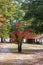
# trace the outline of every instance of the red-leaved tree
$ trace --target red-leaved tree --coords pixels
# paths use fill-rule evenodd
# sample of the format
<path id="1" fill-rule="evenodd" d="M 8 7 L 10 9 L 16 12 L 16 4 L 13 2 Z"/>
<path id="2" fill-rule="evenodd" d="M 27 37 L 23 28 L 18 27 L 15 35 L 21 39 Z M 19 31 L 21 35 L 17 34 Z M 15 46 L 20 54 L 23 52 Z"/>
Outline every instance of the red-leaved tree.
<path id="1" fill-rule="evenodd" d="M 25 37 L 28 37 L 28 33 L 29 32 L 25 31 L 25 25 L 24 27 L 23 22 L 17 22 L 16 24 L 16 28 L 15 29 L 12 33 L 12 39 L 17 45 L 18 43 L 18 52 L 21 52 L 22 50 L 22 42 Z"/>

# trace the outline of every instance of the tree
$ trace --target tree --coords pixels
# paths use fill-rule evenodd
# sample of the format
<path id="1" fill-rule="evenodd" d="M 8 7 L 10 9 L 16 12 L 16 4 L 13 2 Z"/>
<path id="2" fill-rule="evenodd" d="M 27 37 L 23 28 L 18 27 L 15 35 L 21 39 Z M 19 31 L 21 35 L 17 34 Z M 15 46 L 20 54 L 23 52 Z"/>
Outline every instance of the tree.
<path id="1" fill-rule="evenodd" d="M 3 25 L 0 25 L 0 34 L 1 32 L 0 36 L 3 42 L 3 36 L 4 38 L 8 36 L 9 36 L 9 27 L 8 29 L 9 26 L 7 25 L 11 24 L 5 21 L 9 20 L 9 22 L 13 21 L 14 20 L 13 15 L 14 12 L 15 14 L 16 10 L 16 5 L 14 3 L 13 4 L 11 0 L 0 0 L 0 23 Z M 6 33 L 5 34 L 5 32 L 6 32 Z"/>
<path id="2" fill-rule="evenodd" d="M 21 2 L 14 0 L 16 1 L 10 0 L 0 0 L 0 21 L 2 25 L 1 27 L 0 25 L 0 32 L 2 36 L 0 37 L 5 37 L 10 35 L 9 32 L 10 34 L 12 29 L 13 32 L 15 25 L 12 24 L 16 24 L 12 22 L 15 20 L 18 21 L 18 20 L 22 20 L 23 16 L 22 17 L 23 11 L 21 9 L 21 4 L 20 6 Z M 10 24 L 11 29 L 10 29 L 10 33 L 9 31 L 8 25 L 6 24 Z M 4 30 L 3 28 L 4 25 Z M 6 35 L 5 33 L 6 31 Z"/>
<path id="3" fill-rule="evenodd" d="M 9 22 L 3 22 L 3 23 L 0 28 L 0 32 L 1 42 L 3 42 L 3 37 L 4 39 L 9 37 L 10 36 L 10 32 L 11 26 Z"/>
<path id="4" fill-rule="evenodd" d="M 18 43 L 18 52 L 21 52 L 22 50 L 22 43 L 24 38 L 27 37 L 28 37 L 28 33 L 29 32 L 25 31 L 25 27 L 26 27 L 24 23 L 22 22 L 17 22 L 16 24 L 16 28 L 15 29 L 11 34 L 13 40 L 17 45 Z"/>
<path id="5" fill-rule="evenodd" d="M 41 0 L 29 0 L 28 4 L 27 2 L 28 6 L 28 9 L 26 13 L 24 18 L 25 20 L 29 20 L 29 19 L 33 18 L 31 25 L 32 24 L 31 26 L 36 33 L 43 33 L 43 1 Z"/>

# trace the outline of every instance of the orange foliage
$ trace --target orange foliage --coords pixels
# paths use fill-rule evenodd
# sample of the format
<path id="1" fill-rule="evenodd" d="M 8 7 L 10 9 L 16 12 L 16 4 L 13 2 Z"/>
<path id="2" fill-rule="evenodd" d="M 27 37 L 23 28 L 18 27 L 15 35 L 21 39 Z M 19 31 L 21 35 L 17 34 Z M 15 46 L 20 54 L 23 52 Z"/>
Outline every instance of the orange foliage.
<path id="1" fill-rule="evenodd" d="M 2 15 L 0 15 L 0 22 L 5 22 L 6 20 L 6 18 Z"/>

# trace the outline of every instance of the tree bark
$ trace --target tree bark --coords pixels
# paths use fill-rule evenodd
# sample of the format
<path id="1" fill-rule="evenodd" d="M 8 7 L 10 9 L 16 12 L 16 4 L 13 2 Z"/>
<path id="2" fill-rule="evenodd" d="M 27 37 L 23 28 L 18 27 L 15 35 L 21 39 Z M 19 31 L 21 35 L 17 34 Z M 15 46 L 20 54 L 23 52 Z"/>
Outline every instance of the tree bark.
<path id="1" fill-rule="evenodd" d="M 1 37 L 1 42 L 3 42 L 3 37 Z"/>
<path id="2" fill-rule="evenodd" d="M 18 52 L 21 53 L 22 51 L 22 44 L 18 44 Z"/>
<path id="3" fill-rule="evenodd" d="M 11 34 L 10 36 L 10 44 L 11 42 Z"/>

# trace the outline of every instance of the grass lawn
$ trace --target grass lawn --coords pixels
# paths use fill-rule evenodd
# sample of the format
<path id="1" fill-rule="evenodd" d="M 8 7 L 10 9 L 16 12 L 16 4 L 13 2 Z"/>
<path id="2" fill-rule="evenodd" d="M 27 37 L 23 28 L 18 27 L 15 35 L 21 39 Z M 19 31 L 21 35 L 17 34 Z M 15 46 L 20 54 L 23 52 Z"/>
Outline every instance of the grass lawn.
<path id="1" fill-rule="evenodd" d="M 22 46 L 23 49 L 43 49 L 43 45 L 37 44 L 31 44 L 23 43 Z M 0 48 L 3 48 L 1 47 L 6 48 L 17 48 L 19 46 L 17 44 L 9 43 L 5 44 L 7 43 L 0 43 Z"/>
<path id="2" fill-rule="evenodd" d="M 0 51 L 3 52 L 14 52 L 12 53 L 17 52 L 18 52 L 18 45 L 16 44 L 11 43 L 13 44 L 11 44 L 7 43 L 9 44 L 3 43 L 1 44 L 0 45 Z M 29 44 L 23 43 L 22 46 L 22 52 L 23 52 L 27 53 L 29 49 L 30 50 L 40 50 L 41 49 L 42 50 L 43 49 L 43 45 L 35 44 Z M 2 49 L 2 50 L 1 51 L 1 49 Z"/>

